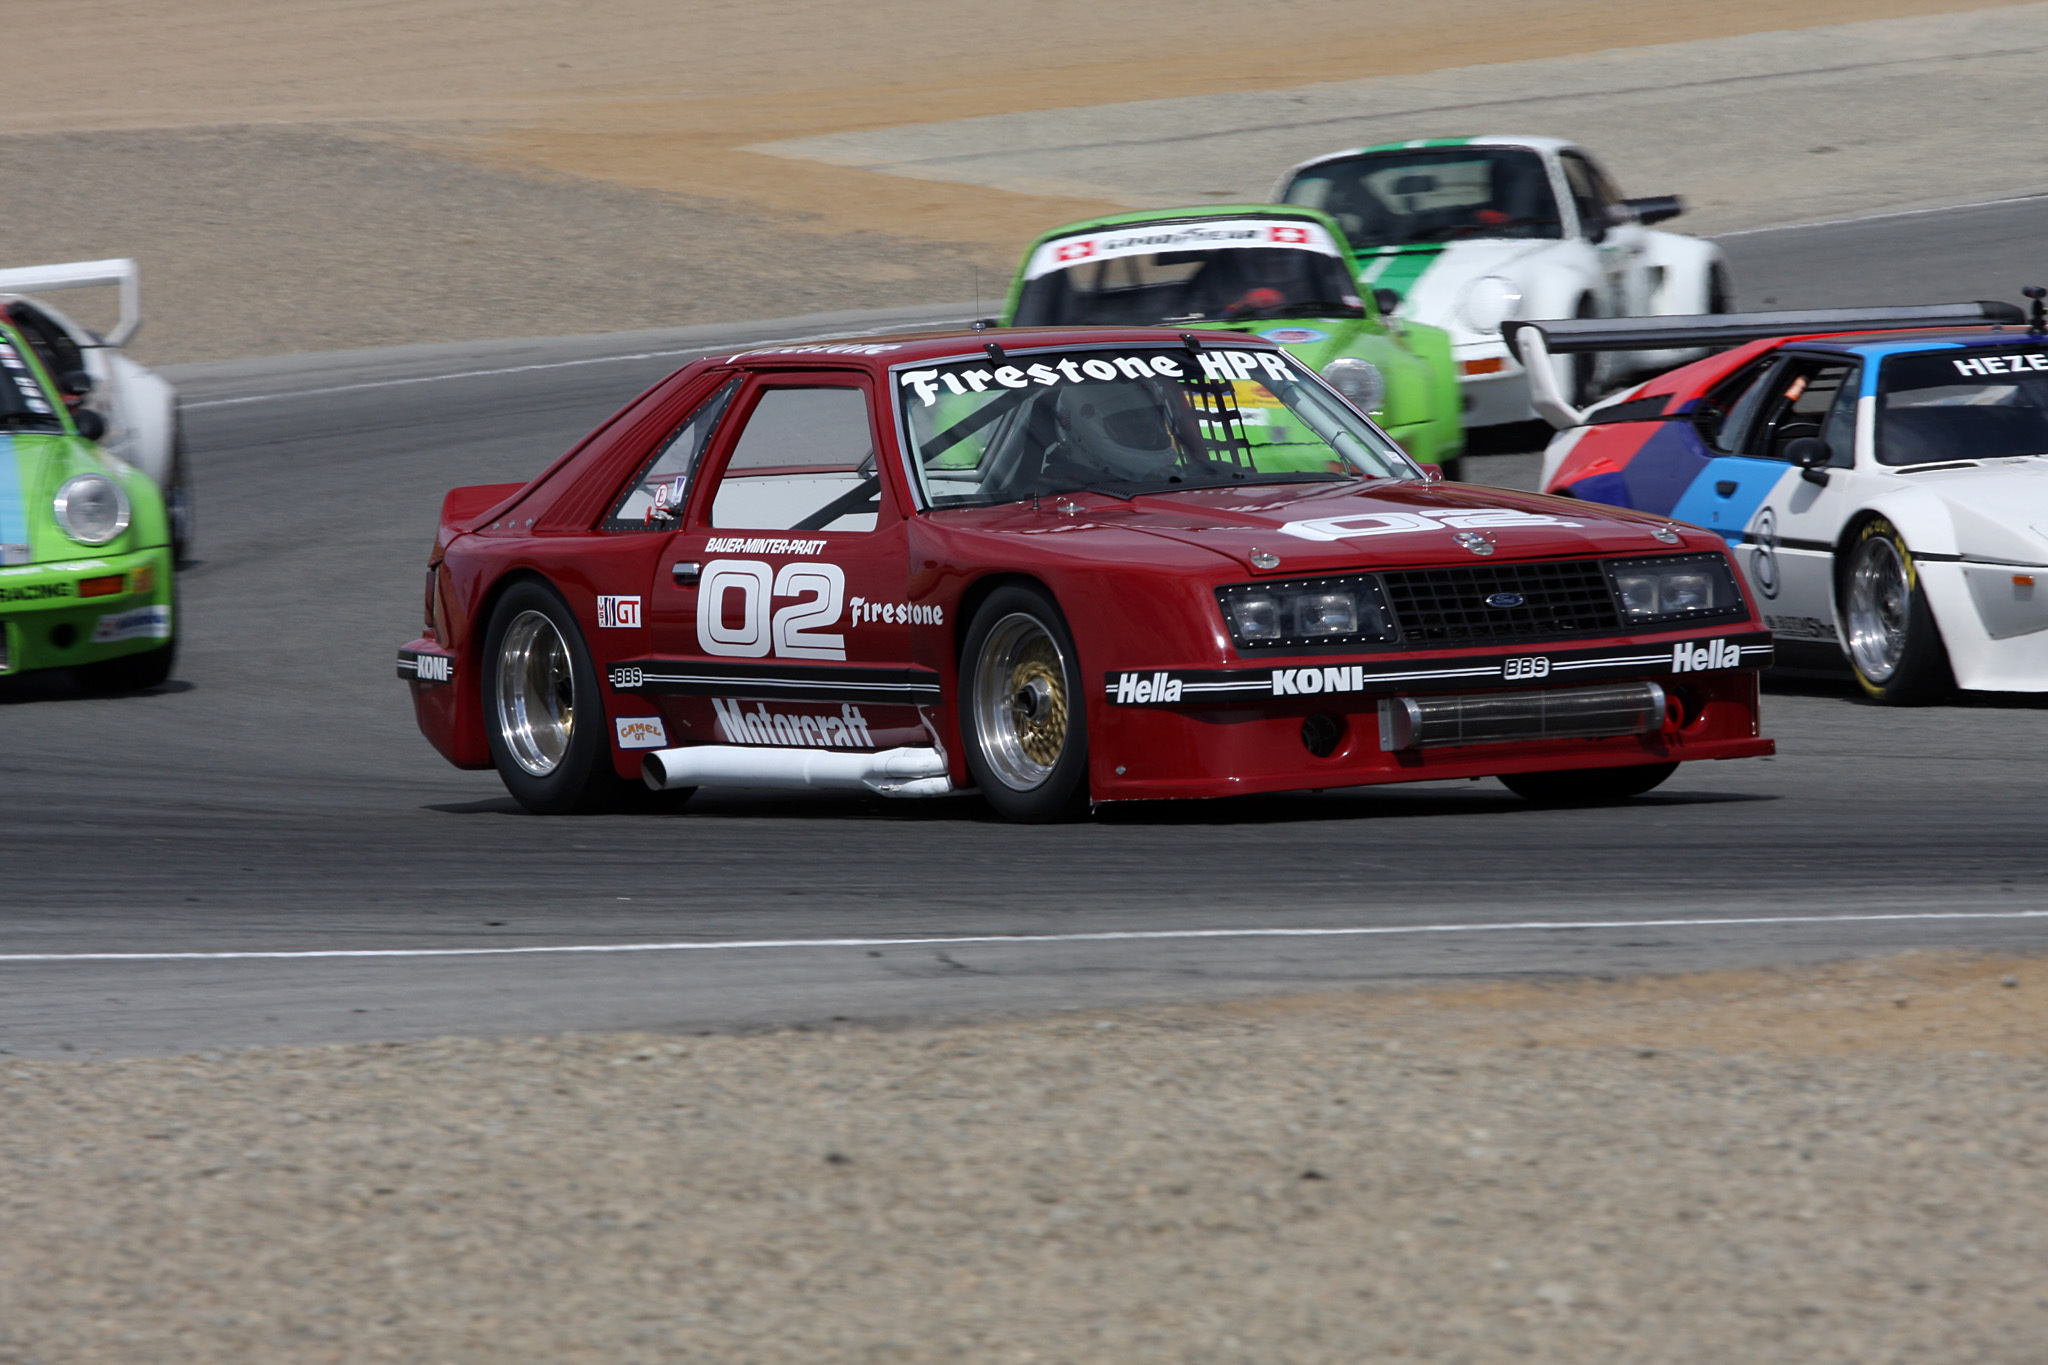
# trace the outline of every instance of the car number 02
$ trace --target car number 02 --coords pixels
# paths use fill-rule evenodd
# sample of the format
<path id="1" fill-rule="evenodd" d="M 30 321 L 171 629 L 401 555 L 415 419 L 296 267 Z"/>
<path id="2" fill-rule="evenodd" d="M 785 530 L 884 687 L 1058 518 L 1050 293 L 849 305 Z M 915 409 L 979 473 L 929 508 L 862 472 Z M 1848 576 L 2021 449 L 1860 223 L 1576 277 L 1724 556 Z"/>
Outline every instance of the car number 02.
<path id="1" fill-rule="evenodd" d="M 698 642 L 705 653 L 725 657 L 778 657 L 844 661 L 846 654 L 843 635 L 819 633 L 840 619 L 845 601 L 845 576 L 840 566 L 824 563 L 791 563 L 777 571 L 763 561 L 720 559 L 705 564 L 700 581 L 697 616 Z M 729 612 L 728 597 L 736 592 L 740 597 L 737 613 Z M 772 603 L 781 597 L 798 599 L 776 609 Z M 727 623 L 736 614 L 739 624 Z"/>
<path id="2" fill-rule="evenodd" d="M 1502 673 L 1504 680 L 1517 680 L 1540 679 L 1548 676 L 1550 671 L 1550 660 L 1544 656 L 1513 656 L 1503 660 Z"/>

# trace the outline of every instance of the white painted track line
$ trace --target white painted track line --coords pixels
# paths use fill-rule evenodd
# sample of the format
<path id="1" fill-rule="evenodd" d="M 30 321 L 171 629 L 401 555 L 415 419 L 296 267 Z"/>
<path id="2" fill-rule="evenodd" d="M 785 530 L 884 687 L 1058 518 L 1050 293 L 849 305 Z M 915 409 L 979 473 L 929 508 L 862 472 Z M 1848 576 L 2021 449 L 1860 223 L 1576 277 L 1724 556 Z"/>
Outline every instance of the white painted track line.
<path id="1" fill-rule="evenodd" d="M 604 954 L 983 946 L 1034 946 L 1047 944 L 1351 937 L 1532 932 L 1573 932 L 1670 928 L 1758 928 L 1845 923 L 2048 920 L 2048 909 L 2001 912 L 1906 912 L 1760 916 L 1321 927 L 1266 927 L 964 936 L 815 938 L 520 946 L 512 947 L 48 953 L 0 954 L 0 965 L 38 963 L 227 961 L 232 960 L 309 960 L 526 956 L 542 954 Z"/>

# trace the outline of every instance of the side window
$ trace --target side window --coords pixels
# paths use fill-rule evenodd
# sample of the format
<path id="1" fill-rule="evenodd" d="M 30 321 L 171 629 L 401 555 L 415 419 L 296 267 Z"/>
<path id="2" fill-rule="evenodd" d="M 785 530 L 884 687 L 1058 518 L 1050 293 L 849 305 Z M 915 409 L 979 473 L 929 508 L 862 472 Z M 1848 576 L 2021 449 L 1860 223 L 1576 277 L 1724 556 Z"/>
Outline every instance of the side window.
<path id="1" fill-rule="evenodd" d="M 1743 436 L 1771 387 L 1767 380 L 1780 363 L 1778 356 L 1772 355 L 1757 361 L 1739 371 L 1710 392 L 1705 402 L 1694 411 L 1694 422 L 1709 446 L 1720 453 L 1732 454 L 1742 449 Z"/>
<path id="2" fill-rule="evenodd" d="M 1596 239 L 1603 234 L 1609 225 L 1606 212 L 1607 199 L 1603 191 L 1604 179 L 1596 169 L 1581 156 L 1566 151 L 1560 154 L 1560 160 L 1575 206 L 1582 235 Z"/>
<path id="3" fill-rule="evenodd" d="M 663 442 L 635 478 L 602 526 L 606 530 L 668 529 L 679 516 L 698 461 L 742 381 L 735 377 L 704 402 Z"/>
<path id="4" fill-rule="evenodd" d="M 751 411 L 728 460 L 713 499 L 709 524 L 716 529 L 870 531 L 876 527 L 880 506 L 880 486 L 867 391 L 863 386 L 819 386 L 767 388 Z"/>
<path id="5" fill-rule="evenodd" d="M 1759 458 L 1786 460 L 1785 448 L 1794 440 L 1822 436 L 1822 427 L 1854 366 L 1848 363 L 1794 357 L 1778 372 L 1769 386 L 1769 395 L 1757 433 L 1748 443 L 1748 453 Z"/>
<path id="6" fill-rule="evenodd" d="M 1849 468 L 1854 466 L 1854 446 L 1858 404 L 1862 385 L 1859 367 L 1851 366 L 1839 382 L 1835 396 L 1822 422 L 1821 437 L 1828 445 L 1831 453 L 1829 463 L 1833 467 Z"/>

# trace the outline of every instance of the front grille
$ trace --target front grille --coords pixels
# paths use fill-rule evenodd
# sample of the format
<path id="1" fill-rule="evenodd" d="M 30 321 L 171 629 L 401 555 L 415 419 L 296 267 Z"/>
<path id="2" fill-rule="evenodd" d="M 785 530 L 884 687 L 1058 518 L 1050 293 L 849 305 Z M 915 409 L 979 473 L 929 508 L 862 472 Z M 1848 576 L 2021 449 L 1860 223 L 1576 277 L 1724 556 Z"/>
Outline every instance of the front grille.
<path id="1" fill-rule="evenodd" d="M 1667 695 L 1657 683 L 1645 681 L 1580 688 L 1463 695 L 1382 698 L 1379 705 L 1382 750 L 1388 752 L 1497 743 L 1606 737 L 1648 733 L 1661 727 L 1667 707 Z"/>
<path id="2" fill-rule="evenodd" d="M 1384 572 L 1381 578 L 1404 644 L 1455 644 L 1622 631 L 1622 622 L 1602 564 L 1595 559 L 1547 563 L 1510 563 Z M 1487 599 L 1503 594 L 1522 597 L 1520 605 L 1494 607 Z"/>

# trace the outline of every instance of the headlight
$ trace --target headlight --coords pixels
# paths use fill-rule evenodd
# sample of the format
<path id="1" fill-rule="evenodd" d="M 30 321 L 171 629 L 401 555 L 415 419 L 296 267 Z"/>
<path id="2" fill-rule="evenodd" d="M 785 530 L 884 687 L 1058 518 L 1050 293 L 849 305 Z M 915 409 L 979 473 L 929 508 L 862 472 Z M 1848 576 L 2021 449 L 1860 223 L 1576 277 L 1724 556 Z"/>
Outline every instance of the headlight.
<path id="1" fill-rule="evenodd" d="M 58 524 L 71 539 L 89 545 L 104 545 L 117 537 L 129 526 L 131 511 L 127 496 L 117 483 L 102 474 L 88 473 L 71 478 L 60 488 L 53 501 L 53 511 Z"/>
<path id="2" fill-rule="evenodd" d="M 1382 641 L 1394 638 L 1377 579 L 1363 575 L 1275 584 L 1236 585 L 1217 590 L 1228 631 L 1240 649 L 1296 647 Z"/>
<path id="3" fill-rule="evenodd" d="M 1464 289 L 1457 309 L 1469 328 L 1483 334 L 1499 333 L 1503 321 L 1518 314 L 1522 301 L 1522 293 L 1514 282 L 1502 276 L 1485 276 L 1471 282 Z"/>
<path id="4" fill-rule="evenodd" d="M 1380 371 L 1366 360 L 1350 357 L 1342 357 L 1330 362 L 1321 372 L 1327 381 L 1363 412 L 1372 413 L 1379 411 L 1383 404 L 1385 395 L 1385 383 Z"/>
<path id="5" fill-rule="evenodd" d="M 1675 623 L 1744 615 L 1747 609 L 1724 559 L 1711 554 L 1609 562 L 1608 568 L 1628 624 Z"/>

